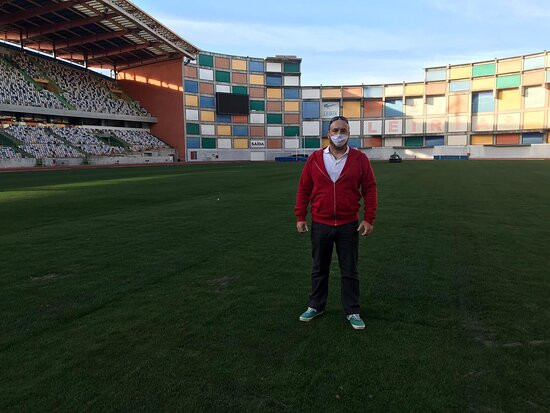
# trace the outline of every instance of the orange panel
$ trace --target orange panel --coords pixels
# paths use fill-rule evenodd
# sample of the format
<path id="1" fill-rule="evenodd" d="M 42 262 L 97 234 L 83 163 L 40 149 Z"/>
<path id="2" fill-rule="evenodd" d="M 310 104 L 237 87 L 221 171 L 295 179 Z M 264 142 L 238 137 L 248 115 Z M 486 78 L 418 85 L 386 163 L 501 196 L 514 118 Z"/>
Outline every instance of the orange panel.
<path id="1" fill-rule="evenodd" d="M 538 70 L 540 71 L 527 72 L 523 74 L 522 84 L 523 86 L 536 85 L 542 85 L 545 81 L 545 72 L 542 70 Z"/>
<path id="2" fill-rule="evenodd" d="M 372 137 L 368 138 L 364 138 L 363 141 L 363 147 L 381 147 L 382 145 L 382 138 L 380 137 Z"/>
<path id="3" fill-rule="evenodd" d="M 232 73 L 232 82 L 238 84 L 247 84 L 247 75 L 244 73 L 239 73 L 236 72 Z"/>
<path id="4" fill-rule="evenodd" d="M 268 139 L 267 142 L 267 148 L 270 149 L 281 149 L 282 147 L 282 139 Z"/>
<path id="5" fill-rule="evenodd" d="M 264 98 L 265 96 L 265 88 L 250 87 L 249 90 L 249 94 L 251 98 Z"/>
<path id="6" fill-rule="evenodd" d="M 282 102 L 280 101 L 267 101 L 267 105 L 266 108 L 268 112 L 281 112 L 282 110 Z"/>
<path id="7" fill-rule="evenodd" d="M 519 144 L 520 142 L 520 136 L 517 134 L 503 134 L 501 135 L 496 135 L 496 144 Z"/>
<path id="8" fill-rule="evenodd" d="M 200 93 L 203 94 L 214 94 L 214 85 L 211 83 L 205 83 L 201 82 L 199 86 Z"/>
<path id="9" fill-rule="evenodd" d="M 340 98 L 341 96 L 341 92 L 340 88 L 323 88 L 322 91 L 322 97 L 325 98 Z"/>
<path id="10" fill-rule="evenodd" d="M 250 135 L 256 137 L 264 137 L 265 135 L 265 128 L 262 126 L 250 126 Z"/>
<path id="11" fill-rule="evenodd" d="M 363 89 L 360 87 L 347 87 L 343 88 L 343 97 L 346 98 L 350 97 L 355 98 L 361 98 L 363 93 Z"/>
<path id="12" fill-rule="evenodd" d="M 445 94 L 446 92 L 446 83 L 444 82 L 434 82 L 432 83 L 427 83 L 426 86 L 426 95 L 436 95 Z"/>
<path id="13" fill-rule="evenodd" d="M 197 68 L 195 67 L 189 66 L 185 66 L 184 73 L 185 77 L 192 78 L 197 78 Z"/>
<path id="14" fill-rule="evenodd" d="M 233 115 L 233 123 L 248 123 L 248 116 L 246 115 Z"/>
<path id="15" fill-rule="evenodd" d="M 322 148 L 327 148 L 325 147 L 329 146 L 329 142 L 328 138 L 323 138 L 322 141 Z"/>
<path id="16" fill-rule="evenodd" d="M 459 94 L 455 95 L 449 95 L 449 101 L 448 105 L 449 105 L 448 113 L 452 114 L 465 113 L 469 112 L 469 94 Z"/>
<path id="17" fill-rule="evenodd" d="M 216 56 L 214 60 L 215 62 L 215 66 L 216 68 L 225 69 L 230 69 L 230 60 L 227 58 L 217 57 Z"/>
<path id="18" fill-rule="evenodd" d="M 516 72 L 518 72 L 522 70 L 522 60 L 520 59 L 512 59 L 510 60 L 502 60 L 497 62 L 497 74 Z"/>
<path id="19" fill-rule="evenodd" d="M 284 123 L 287 124 L 296 124 L 300 122 L 300 119 L 299 114 L 284 114 Z"/>
<path id="20" fill-rule="evenodd" d="M 492 145 L 493 143 L 493 135 L 471 135 L 471 145 Z"/>
<path id="21" fill-rule="evenodd" d="M 381 117 L 382 115 L 383 108 L 383 104 L 382 100 L 365 100 L 364 103 L 364 107 L 363 114 L 364 112 L 364 117 Z"/>

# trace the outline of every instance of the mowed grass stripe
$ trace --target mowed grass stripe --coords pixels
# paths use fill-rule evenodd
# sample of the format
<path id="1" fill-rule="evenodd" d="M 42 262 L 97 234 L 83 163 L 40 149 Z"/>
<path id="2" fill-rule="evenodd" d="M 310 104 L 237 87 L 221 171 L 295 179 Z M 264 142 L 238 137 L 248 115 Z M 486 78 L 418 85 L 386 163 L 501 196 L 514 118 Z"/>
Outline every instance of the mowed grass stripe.
<path id="1" fill-rule="evenodd" d="M 550 239 L 547 184 L 550 172 L 545 162 L 421 162 L 396 165 L 374 163 L 380 190 L 380 209 L 374 236 L 361 241 L 362 302 L 368 330 L 358 334 L 347 325 L 341 312 L 337 266 L 334 262 L 327 313 L 309 325 L 296 320 L 308 301 L 310 256 L 309 237 L 296 235 L 292 208 L 301 165 L 248 164 L 20 173 L 0 176 L 0 212 L 5 230 L 0 236 L 4 254 L 0 294 L 2 311 L 0 353 L 2 408 L 82 410 L 295 411 L 321 410 L 428 411 L 500 410 L 531 411 L 549 404 L 549 323 L 546 248 Z M 33 198 L 13 198 L 18 191 L 41 194 Z"/>

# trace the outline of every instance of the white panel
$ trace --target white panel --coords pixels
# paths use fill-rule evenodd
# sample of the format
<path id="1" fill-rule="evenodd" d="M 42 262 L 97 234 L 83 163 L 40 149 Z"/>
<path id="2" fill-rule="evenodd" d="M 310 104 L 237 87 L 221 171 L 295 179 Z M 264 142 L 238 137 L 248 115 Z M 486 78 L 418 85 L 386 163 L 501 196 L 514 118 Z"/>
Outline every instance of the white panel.
<path id="1" fill-rule="evenodd" d="M 544 60 L 544 56 L 536 56 L 538 57 L 525 58 L 524 61 L 524 70 L 528 70 L 540 68 L 543 68 L 545 63 Z"/>
<path id="2" fill-rule="evenodd" d="M 230 86 L 228 85 L 216 85 L 215 90 L 216 92 L 223 93 L 230 93 L 231 91 Z"/>
<path id="3" fill-rule="evenodd" d="M 265 153 L 266 152 L 260 151 L 253 151 L 255 152 L 250 152 L 251 160 L 252 161 L 265 161 L 266 158 Z"/>
<path id="4" fill-rule="evenodd" d="M 423 114 L 423 106 L 424 106 L 422 97 L 415 97 L 411 98 L 406 98 L 405 103 L 405 114 L 408 116 L 422 116 Z"/>
<path id="5" fill-rule="evenodd" d="M 302 89 L 302 99 L 320 99 L 320 89 Z"/>
<path id="6" fill-rule="evenodd" d="M 386 147 L 398 146 L 402 146 L 402 138 L 384 138 L 383 142 Z"/>
<path id="7" fill-rule="evenodd" d="M 306 121 L 302 122 L 302 130 L 303 136 L 319 136 L 320 134 L 320 122 L 318 121 Z"/>
<path id="8" fill-rule="evenodd" d="M 298 149 L 299 147 L 299 139 L 284 139 L 284 148 L 287 149 Z"/>
<path id="9" fill-rule="evenodd" d="M 250 149 L 252 149 L 265 148 L 266 144 L 266 143 L 265 139 L 263 139 L 251 138 L 249 143 L 250 145 Z"/>
<path id="10" fill-rule="evenodd" d="M 468 140 L 467 135 L 448 135 L 447 138 L 447 145 L 467 145 Z"/>
<path id="11" fill-rule="evenodd" d="M 265 114 L 261 113 L 250 113 L 250 123 L 254 123 L 256 124 L 261 123 L 265 123 Z"/>
<path id="12" fill-rule="evenodd" d="M 384 129 L 386 135 L 398 134 L 402 134 L 403 123 L 401 119 L 392 119 L 390 120 L 385 120 L 385 125 Z"/>
<path id="13" fill-rule="evenodd" d="M 476 116 L 472 116 L 472 130 L 475 131 L 492 131 L 493 129 L 493 123 L 494 119 L 493 115 L 478 115 Z"/>
<path id="14" fill-rule="evenodd" d="M 415 118 L 411 119 L 406 119 L 406 133 L 408 134 L 423 133 L 424 126 L 424 122 L 423 118 Z"/>
<path id="15" fill-rule="evenodd" d="M 497 130 L 516 130 L 520 129 L 520 113 L 510 113 L 506 114 L 499 114 L 497 120 Z"/>
<path id="16" fill-rule="evenodd" d="M 201 125 L 201 134 L 204 135 L 214 135 L 215 133 L 215 125 Z"/>
<path id="17" fill-rule="evenodd" d="M 268 126 L 267 129 L 267 136 L 282 136 L 282 127 L 280 126 Z"/>
<path id="18" fill-rule="evenodd" d="M 284 86 L 299 86 L 299 76 L 284 76 Z"/>
<path id="19" fill-rule="evenodd" d="M 446 96 L 427 96 L 426 99 L 426 112 L 428 115 L 445 114 L 446 112 Z"/>
<path id="20" fill-rule="evenodd" d="M 382 120 L 369 120 L 363 122 L 363 135 L 381 135 L 382 133 Z"/>
<path id="21" fill-rule="evenodd" d="M 524 105 L 526 109 L 544 107 L 546 95 L 546 88 L 540 87 L 527 87 L 525 90 Z"/>
<path id="22" fill-rule="evenodd" d="M 199 120 L 199 110 L 187 109 L 186 108 L 185 115 L 186 120 Z"/>
<path id="23" fill-rule="evenodd" d="M 282 64 L 280 63 L 271 62 L 267 62 L 266 67 L 266 71 L 269 72 L 282 72 Z"/>
<path id="24" fill-rule="evenodd" d="M 349 121 L 350 135 L 353 136 L 359 136 L 360 134 L 360 121 L 358 120 L 352 120 L 354 121 Z"/>
<path id="25" fill-rule="evenodd" d="M 213 80 L 213 70 L 200 68 L 199 71 L 199 78 L 203 80 Z"/>
<path id="26" fill-rule="evenodd" d="M 231 149 L 232 147 L 232 139 L 222 138 L 217 140 L 218 148 L 221 149 Z"/>
<path id="27" fill-rule="evenodd" d="M 426 133 L 444 133 L 446 128 L 446 118 L 432 118 L 426 120 Z"/>
<path id="28" fill-rule="evenodd" d="M 468 128 L 468 116 L 460 115 L 462 116 L 449 116 L 448 121 L 448 131 L 451 132 L 466 132 Z"/>

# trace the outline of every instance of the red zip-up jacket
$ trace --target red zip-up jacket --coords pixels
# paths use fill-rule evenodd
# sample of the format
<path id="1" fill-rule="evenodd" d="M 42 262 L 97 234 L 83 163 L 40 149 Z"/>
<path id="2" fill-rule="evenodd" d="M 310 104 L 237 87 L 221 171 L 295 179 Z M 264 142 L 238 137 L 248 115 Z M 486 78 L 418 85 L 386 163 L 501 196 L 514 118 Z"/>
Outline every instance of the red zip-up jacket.
<path id="1" fill-rule="evenodd" d="M 373 225 L 376 216 L 377 202 L 377 191 L 376 180 L 370 163 L 366 155 L 357 149 L 350 148 L 344 167 L 337 181 L 333 183 L 325 167 L 323 157 L 323 149 L 318 150 L 308 157 L 300 178 L 296 197 L 295 212 L 298 221 L 306 221 L 307 208 L 311 201 L 312 221 L 332 226 L 343 225 L 357 220 L 361 205 L 359 200 L 364 199 L 364 220 Z"/>

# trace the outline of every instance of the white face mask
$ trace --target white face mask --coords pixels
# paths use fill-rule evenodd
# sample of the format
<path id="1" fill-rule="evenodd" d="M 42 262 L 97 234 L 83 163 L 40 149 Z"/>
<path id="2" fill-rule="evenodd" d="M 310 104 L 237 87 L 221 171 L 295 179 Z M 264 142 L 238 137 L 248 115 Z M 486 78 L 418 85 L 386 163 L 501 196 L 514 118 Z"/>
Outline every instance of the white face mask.
<path id="1" fill-rule="evenodd" d="M 335 146 L 339 148 L 345 145 L 348 140 L 349 136 L 347 135 L 341 134 L 337 134 L 339 135 L 330 135 L 330 138 L 332 142 Z"/>

